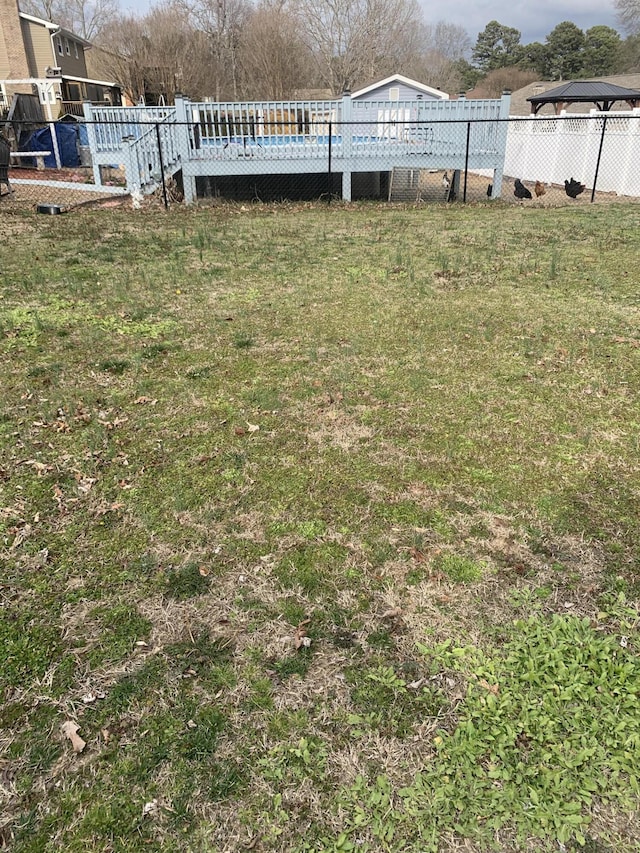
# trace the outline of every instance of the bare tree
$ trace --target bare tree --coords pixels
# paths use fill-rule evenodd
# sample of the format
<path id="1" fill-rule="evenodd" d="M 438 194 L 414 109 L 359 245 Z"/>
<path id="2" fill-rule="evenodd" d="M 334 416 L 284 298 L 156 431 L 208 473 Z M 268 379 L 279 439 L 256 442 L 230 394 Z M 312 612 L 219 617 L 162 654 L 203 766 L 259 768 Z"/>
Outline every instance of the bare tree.
<path id="1" fill-rule="evenodd" d="M 119 16 L 119 5 L 118 0 L 65 0 L 21 0 L 20 6 L 23 11 L 57 24 L 89 41 L 94 41 L 105 27 L 111 24 Z"/>
<path id="2" fill-rule="evenodd" d="M 166 101 L 172 101 L 177 90 L 197 99 L 208 96 L 214 83 L 209 43 L 204 33 L 193 28 L 182 9 L 174 4 L 155 7 L 146 17 L 121 17 L 103 32 L 99 45 L 98 57 L 104 74 L 120 83 L 126 94 L 134 103 L 149 96 L 155 99 L 162 95 Z"/>
<path id="3" fill-rule="evenodd" d="M 336 94 L 405 68 L 408 61 L 415 58 L 423 39 L 423 19 L 417 0 L 299 0 L 295 5 L 300 29 L 309 50 L 315 57 L 320 79 Z"/>
<path id="4" fill-rule="evenodd" d="M 618 21 L 623 29 L 630 35 L 640 34 L 640 0 L 614 0 L 614 6 L 616 10 Z"/>
<path id="5" fill-rule="evenodd" d="M 470 36 L 462 26 L 442 21 L 427 25 L 425 29 L 425 39 L 424 50 L 415 76 L 423 82 L 450 93 L 460 91 L 463 86 L 460 69 L 461 65 L 469 54 L 472 46 Z"/>
<path id="6" fill-rule="evenodd" d="M 215 85 L 211 93 L 217 101 L 225 97 L 236 99 L 239 93 L 239 68 L 238 57 L 242 31 L 249 17 L 251 6 L 250 0 L 180 0 L 181 6 L 194 22 L 195 28 L 205 33 L 210 44 L 210 59 L 215 72 Z"/>
<path id="7" fill-rule="evenodd" d="M 521 88 L 530 83 L 534 82 L 538 77 L 535 71 L 525 69 L 515 66 L 506 67 L 495 69 L 486 74 L 478 84 L 478 89 L 481 93 L 480 97 L 498 98 L 506 91 L 514 91 Z"/>
<path id="8" fill-rule="evenodd" d="M 262 0 L 251 14 L 242 31 L 239 48 L 239 65 L 242 71 L 242 88 L 247 97 L 280 100 L 292 96 L 295 90 L 312 85 L 313 81 L 309 74 L 313 59 L 298 32 L 296 19 L 286 7 L 286 0 Z"/>

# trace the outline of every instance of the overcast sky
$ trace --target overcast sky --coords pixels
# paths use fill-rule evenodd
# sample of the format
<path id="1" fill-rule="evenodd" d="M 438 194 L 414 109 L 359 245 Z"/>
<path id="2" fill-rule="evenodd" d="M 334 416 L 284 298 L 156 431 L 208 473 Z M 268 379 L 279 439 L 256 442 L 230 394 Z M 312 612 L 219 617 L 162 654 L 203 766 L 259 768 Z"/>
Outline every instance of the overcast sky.
<path id="1" fill-rule="evenodd" d="M 446 4 L 439 0 L 419 0 L 424 10 L 426 22 L 433 23 L 442 20 L 462 26 L 468 33 L 474 45 L 478 35 L 490 21 L 495 20 L 504 25 L 517 28 L 521 33 L 521 43 L 526 44 L 536 41 L 544 42 L 545 37 L 557 24 L 569 20 L 584 30 L 601 24 L 617 28 L 612 0 L 514 0 L 447 0 Z M 123 11 L 138 14 L 147 12 L 152 5 L 157 5 L 161 0 L 119 0 Z"/>
<path id="2" fill-rule="evenodd" d="M 596 25 L 606 25 L 618 29 L 612 0 L 538 0 L 534 3 L 529 0 L 449 0 L 445 5 L 439 0 L 420 0 L 428 23 L 434 23 L 441 19 L 465 27 L 474 45 L 478 35 L 490 21 L 495 20 L 504 25 L 518 29 L 521 33 L 521 43 L 526 44 L 536 41 L 544 42 L 545 38 L 556 25 L 564 21 L 571 21 L 584 30 Z"/>

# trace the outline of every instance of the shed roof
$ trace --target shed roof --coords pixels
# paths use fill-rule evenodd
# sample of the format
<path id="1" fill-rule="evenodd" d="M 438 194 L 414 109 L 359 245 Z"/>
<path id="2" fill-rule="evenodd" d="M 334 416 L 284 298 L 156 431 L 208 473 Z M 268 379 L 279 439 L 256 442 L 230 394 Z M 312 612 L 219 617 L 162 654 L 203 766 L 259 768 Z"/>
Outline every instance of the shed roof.
<path id="1" fill-rule="evenodd" d="M 570 81 L 538 95 L 528 97 L 527 101 L 531 103 L 533 112 L 537 113 L 544 104 L 553 104 L 559 109 L 570 103 L 594 103 L 601 111 L 609 111 L 612 104 L 618 101 L 627 101 L 632 108 L 640 105 L 640 90 L 627 88 L 601 81 Z"/>
<path id="2" fill-rule="evenodd" d="M 401 83 L 420 92 L 427 94 L 431 97 L 444 100 L 449 98 L 448 94 L 440 90 L 398 74 L 394 74 L 386 78 L 377 81 L 370 85 L 353 92 L 351 96 L 354 100 L 378 88 L 396 83 Z"/>

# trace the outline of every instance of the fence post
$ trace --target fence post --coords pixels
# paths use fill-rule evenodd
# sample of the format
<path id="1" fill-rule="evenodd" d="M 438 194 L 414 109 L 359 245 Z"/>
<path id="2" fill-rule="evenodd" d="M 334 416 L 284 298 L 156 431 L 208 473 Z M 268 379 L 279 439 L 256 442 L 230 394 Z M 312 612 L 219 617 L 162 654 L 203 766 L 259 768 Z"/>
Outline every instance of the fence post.
<path id="1" fill-rule="evenodd" d="M 626 154 L 624 161 L 624 170 L 622 170 L 620 179 L 618 183 L 617 191 L 618 195 L 636 196 L 640 195 L 640 173 L 637 167 L 637 154 L 640 144 L 640 108 L 634 108 L 629 119 L 629 124 L 627 136 Z"/>
<path id="2" fill-rule="evenodd" d="M 342 107 L 340 127 L 342 142 L 342 158 L 343 162 L 342 181 L 342 199 L 345 201 L 351 201 L 351 175 L 352 137 L 353 133 L 352 122 L 352 110 L 351 95 L 350 91 L 345 91 L 342 98 Z"/>
<path id="3" fill-rule="evenodd" d="M 603 121 L 602 129 L 596 164 L 590 201 L 593 203 L 595 195 L 602 151 L 608 116 L 605 114 Z"/>
<path id="4" fill-rule="evenodd" d="M 562 184 L 564 177 L 566 177 L 565 172 L 560 162 L 560 153 L 565 147 L 566 132 L 565 131 L 566 111 L 562 111 L 555 117 L 555 127 L 553 137 L 553 146 L 552 153 L 549 159 L 552 165 L 551 170 L 552 177 L 550 182 Z M 542 118 L 543 122 L 548 119 Z"/>
<path id="5" fill-rule="evenodd" d="M 331 202 L 332 188 L 332 122 L 333 121 L 329 120 L 328 129 L 329 136 L 328 143 L 328 204 L 332 203 Z"/>
<path id="6" fill-rule="evenodd" d="M 184 198 L 185 204 L 192 204 L 196 199 L 196 181 L 195 176 L 189 174 L 189 165 L 191 149 L 190 142 L 190 132 L 189 121 L 187 113 L 187 104 L 182 94 L 176 93 L 175 97 L 175 101 L 177 132 L 177 147 L 182 166 Z"/>
<path id="7" fill-rule="evenodd" d="M 471 124 L 470 120 L 467 124 L 466 142 L 465 155 L 464 174 L 463 195 L 463 202 L 466 203 L 468 171 L 469 151 L 470 142 Z"/>

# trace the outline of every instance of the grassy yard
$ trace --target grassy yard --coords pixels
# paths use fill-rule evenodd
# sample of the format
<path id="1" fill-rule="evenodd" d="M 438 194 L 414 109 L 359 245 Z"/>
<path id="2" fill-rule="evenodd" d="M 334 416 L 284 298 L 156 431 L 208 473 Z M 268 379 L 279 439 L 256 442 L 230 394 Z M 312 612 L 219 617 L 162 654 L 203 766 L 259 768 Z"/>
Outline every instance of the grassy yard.
<path id="1" fill-rule="evenodd" d="M 0 431 L 0 844 L 20 853 L 112 851 L 340 851 L 418 853 L 460 851 L 575 851 L 631 853 L 640 849 L 640 634 L 637 604 L 640 588 L 640 211 L 636 205 L 532 209 L 485 205 L 401 209 L 382 206 L 215 207 L 184 211 L 79 211 L 58 217 L 6 213 L 0 221 L 2 249 Z"/>

